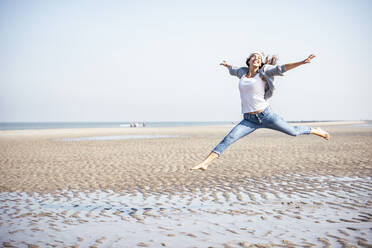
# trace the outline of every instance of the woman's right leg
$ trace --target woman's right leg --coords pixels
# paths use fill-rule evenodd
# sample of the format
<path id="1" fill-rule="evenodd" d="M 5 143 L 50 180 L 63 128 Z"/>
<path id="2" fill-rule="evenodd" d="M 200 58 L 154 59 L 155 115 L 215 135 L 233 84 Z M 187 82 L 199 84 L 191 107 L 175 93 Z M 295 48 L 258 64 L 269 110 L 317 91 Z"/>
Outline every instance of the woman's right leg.
<path id="1" fill-rule="evenodd" d="M 243 119 L 240 123 L 235 126 L 224 138 L 212 151 L 205 160 L 201 163 L 194 167 L 190 168 L 190 171 L 198 169 L 202 170 L 206 170 L 209 165 L 210 164 L 217 158 L 232 144 L 238 140 L 249 134 L 258 128 L 260 126 L 256 124 L 247 120 Z"/>
<path id="2" fill-rule="evenodd" d="M 220 155 L 231 145 L 238 140 L 242 138 L 259 128 L 259 125 L 250 121 L 243 119 L 240 123 L 235 126 L 224 138 L 224 139 L 211 151 Z"/>

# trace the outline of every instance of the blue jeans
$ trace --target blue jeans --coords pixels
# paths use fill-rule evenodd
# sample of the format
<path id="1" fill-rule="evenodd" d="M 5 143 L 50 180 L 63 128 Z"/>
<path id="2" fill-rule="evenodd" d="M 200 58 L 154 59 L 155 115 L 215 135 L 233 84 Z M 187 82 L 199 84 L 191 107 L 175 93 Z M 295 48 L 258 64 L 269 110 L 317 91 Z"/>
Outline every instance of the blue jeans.
<path id="1" fill-rule="evenodd" d="M 311 134 L 311 129 L 307 126 L 292 126 L 281 117 L 272 111 L 269 105 L 264 111 L 257 114 L 244 113 L 244 119 L 232 129 L 216 147 L 212 151 L 220 155 L 232 144 L 241 138 L 251 133 L 259 128 L 267 128 L 279 131 L 287 134 L 293 136 L 301 135 L 306 134 Z"/>

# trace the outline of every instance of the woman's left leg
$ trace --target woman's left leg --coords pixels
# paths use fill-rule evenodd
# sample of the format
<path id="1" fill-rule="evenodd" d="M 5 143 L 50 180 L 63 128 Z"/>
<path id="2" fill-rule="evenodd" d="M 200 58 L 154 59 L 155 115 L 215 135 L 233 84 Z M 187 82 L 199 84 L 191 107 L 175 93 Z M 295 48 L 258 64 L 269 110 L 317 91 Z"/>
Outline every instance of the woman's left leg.
<path id="1" fill-rule="evenodd" d="M 320 136 L 328 140 L 330 136 L 327 132 L 319 128 L 314 129 L 307 126 L 293 126 L 283 119 L 282 117 L 275 113 L 271 112 L 267 119 L 264 119 L 263 122 L 265 128 L 268 128 L 282 132 L 292 136 L 304 135 L 313 134 Z"/>
<path id="2" fill-rule="evenodd" d="M 310 134 L 311 132 L 311 128 L 307 126 L 293 126 L 286 121 L 280 116 L 273 112 L 272 111 L 268 117 L 262 120 L 265 128 L 268 128 L 282 132 L 292 136 L 296 136 L 306 134 Z"/>

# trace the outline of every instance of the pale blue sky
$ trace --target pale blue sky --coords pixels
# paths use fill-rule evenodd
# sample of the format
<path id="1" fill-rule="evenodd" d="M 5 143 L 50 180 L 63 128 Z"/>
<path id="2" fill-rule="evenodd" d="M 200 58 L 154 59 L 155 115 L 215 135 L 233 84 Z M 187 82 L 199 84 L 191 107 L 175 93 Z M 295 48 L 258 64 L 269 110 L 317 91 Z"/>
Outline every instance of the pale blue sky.
<path id="1" fill-rule="evenodd" d="M 234 65 L 243 66 L 250 51 L 259 50 L 267 54 L 278 54 L 280 64 L 302 60 L 312 53 L 318 56 L 311 63 L 295 69 L 276 79 L 276 90 L 270 102 L 274 110 L 288 120 L 347 120 L 372 119 L 371 81 L 369 77 L 372 39 L 372 1 L 175 1 L 12 1 L 0 0 L 0 122 L 23 121 L 234 121 L 241 119 L 241 110 L 237 79 L 229 75 L 227 69 L 218 65 L 223 59 Z"/>

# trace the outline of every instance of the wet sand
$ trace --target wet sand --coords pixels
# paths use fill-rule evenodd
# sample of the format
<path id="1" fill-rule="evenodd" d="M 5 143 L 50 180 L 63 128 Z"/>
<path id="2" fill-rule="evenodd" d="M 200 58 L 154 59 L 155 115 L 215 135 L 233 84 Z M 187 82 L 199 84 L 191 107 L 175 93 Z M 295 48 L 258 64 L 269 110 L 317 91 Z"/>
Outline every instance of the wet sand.
<path id="1" fill-rule="evenodd" d="M 53 246 L 98 247 L 260 247 L 343 247 L 347 246 L 372 247 L 372 127 L 361 123 L 319 123 L 332 134 L 330 142 L 313 135 L 293 137 L 270 130 L 259 130 L 232 145 L 206 172 L 188 172 L 189 168 L 204 159 L 212 148 L 229 132 L 232 126 L 159 128 L 66 129 L 44 130 L 0 131 L 0 246 L 26 247 L 33 245 L 41 247 Z"/>

